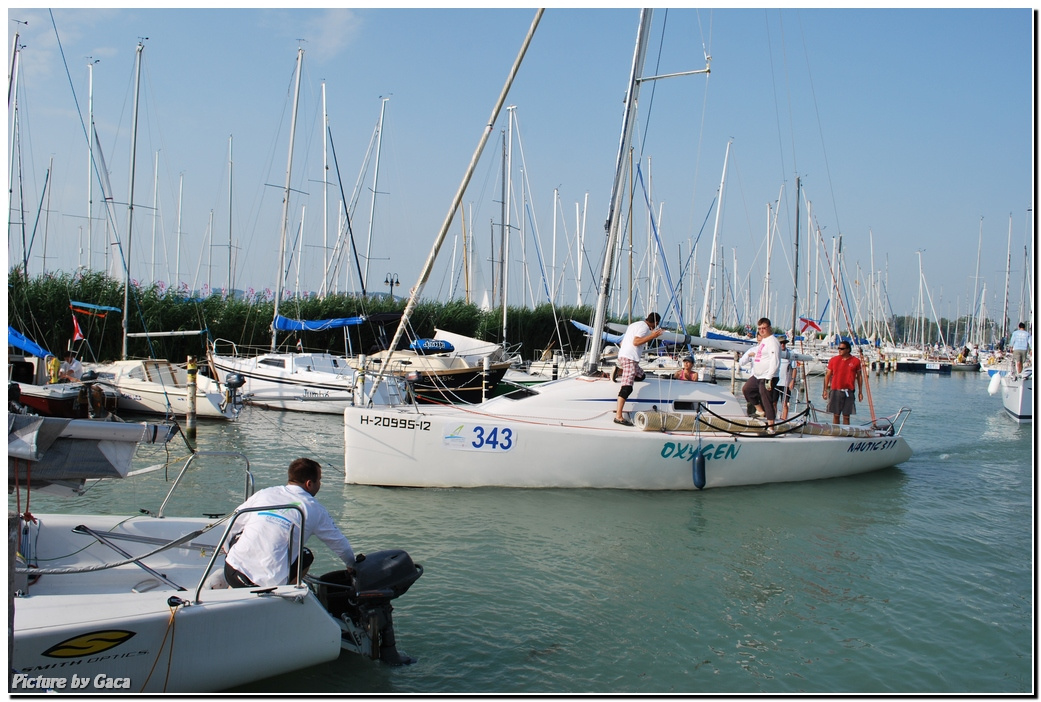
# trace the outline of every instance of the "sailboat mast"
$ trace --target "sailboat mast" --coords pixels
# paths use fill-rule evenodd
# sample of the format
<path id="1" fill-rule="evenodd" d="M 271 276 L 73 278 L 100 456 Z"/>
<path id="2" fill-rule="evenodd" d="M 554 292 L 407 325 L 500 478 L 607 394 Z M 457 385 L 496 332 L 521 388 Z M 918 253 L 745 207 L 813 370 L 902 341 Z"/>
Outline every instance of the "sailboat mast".
<path id="1" fill-rule="evenodd" d="M 535 16 L 524 39 L 521 47 L 484 129 L 462 180 L 453 199 L 427 259 L 421 271 L 418 282 L 412 289 L 389 348 L 391 352 L 395 349 L 402 336 L 431 272 L 438 253 L 446 236 L 455 212 L 458 208 L 481 155 L 526 53 L 544 11 L 541 7 L 536 12 Z M 383 370 L 381 366 L 381 378 Z"/>
<path id="2" fill-rule="evenodd" d="M 1011 259 L 1012 218 L 1012 214 L 1010 212 L 1009 223 L 1008 245 L 1007 256 L 1007 263 L 1006 270 L 1002 319 L 1002 333 L 1001 338 L 1008 340 L 1009 322 L 1008 315 L 1009 287 L 1010 281 Z"/>
<path id="3" fill-rule="evenodd" d="M 127 359 L 127 342 L 129 299 L 131 254 L 136 164 L 136 147 L 139 103 L 141 58 L 143 50 L 143 44 L 140 40 L 136 50 L 135 71 L 135 93 L 133 111 L 131 135 L 132 139 L 131 146 L 128 209 L 127 245 L 125 254 L 124 269 L 125 273 L 122 327 L 122 360 Z"/>
<path id="4" fill-rule="evenodd" d="M 729 153 L 732 142 L 728 141 L 726 148 L 723 168 L 720 185 L 717 196 L 716 211 L 709 265 L 706 277 L 706 283 L 699 332 L 700 336 L 706 336 L 708 328 L 712 321 L 709 316 L 710 315 L 711 295 L 716 265 L 717 243 L 720 223 L 724 189 L 728 163 Z"/>
<path id="5" fill-rule="evenodd" d="M 227 293 L 230 297 L 233 293 L 232 262 L 232 224 L 233 210 L 232 205 L 233 183 L 233 160 L 232 155 L 233 139 L 233 135 L 229 135 L 228 146 L 228 179 L 229 201 L 228 228 L 228 261 L 227 278 L 228 282 L 227 289 Z"/>
<path id="6" fill-rule="evenodd" d="M 88 272 L 93 270 L 92 255 L 93 251 L 92 238 L 93 175 L 94 167 L 94 153 L 93 149 L 94 139 L 88 134 L 88 172 L 87 195 L 87 252 L 86 263 Z M 88 57 L 88 129 L 93 134 L 93 65 L 99 61 Z"/>
<path id="7" fill-rule="evenodd" d="M 628 154 L 632 141 L 636 118 L 635 112 L 640 88 L 640 81 L 646 56 L 648 38 L 653 10 L 645 7 L 640 12 L 639 25 L 631 72 L 626 95 L 626 106 L 623 118 L 623 127 L 616 162 L 616 166 L 606 227 L 608 232 L 596 309 L 594 317 L 586 361 L 585 373 L 590 376 L 597 371 L 610 291 L 612 270 L 620 223 L 619 210 L 623 193 L 621 185 L 626 170 Z"/>
<path id="8" fill-rule="evenodd" d="M 790 343 L 794 346 L 798 313 L 798 280 L 799 248 L 800 214 L 799 199 L 801 195 L 801 181 L 800 177 L 796 177 L 796 189 L 795 202 L 796 206 L 795 227 L 794 260 L 793 287 L 793 302 L 791 328 L 792 338 Z"/>
<path id="9" fill-rule="evenodd" d="M 301 46 L 298 50 L 295 79 L 294 98 L 290 131 L 281 226 L 279 263 L 276 282 L 276 294 L 274 304 L 274 317 L 272 321 L 272 328 L 271 351 L 275 352 L 277 348 L 277 332 L 275 321 L 279 314 L 279 307 L 282 294 L 285 271 L 285 265 L 289 208 L 289 200 L 291 184 L 291 175 L 300 88 L 302 59 L 304 51 Z"/>
<path id="10" fill-rule="evenodd" d="M 377 128 L 376 147 L 376 156 L 374 170 L 367 241 L 365 273 L 364 279 L 365 283 L 364 287 L 368 287 L 367 284 L 369 272 L 369 264 L 371 260 L 371 243 L 373 228 L 373 223 L 379 172 L 380 156 L 385 110 L 389 98 L 381 98 L 381 110 Z"/>
<path id="11" fill-rule="evenodd" d="M 982 229 L 983 215 L 980 219 L 976 269 L 974 279 L 974 290 L 970 312 L 969 331 L 968 335 L 970 340 L 978 345 L 980 340 L 975 335 L 976 303 L 979 287 L 979 273 L 982 244 Z"/>

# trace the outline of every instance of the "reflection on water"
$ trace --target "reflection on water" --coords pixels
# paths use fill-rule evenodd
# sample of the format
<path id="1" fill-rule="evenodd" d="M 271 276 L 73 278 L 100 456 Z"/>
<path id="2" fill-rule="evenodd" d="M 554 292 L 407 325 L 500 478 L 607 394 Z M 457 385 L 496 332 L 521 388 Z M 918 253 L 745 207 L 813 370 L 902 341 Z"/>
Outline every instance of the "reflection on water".
<path id="1" fill-rule="evenodd" d="M 248 410 L 238 423 L 199 425 L 200 447 L 247 452 L 261 488 L 284 481 L 287 463 L 298 455 L 313 456 L 326 468 L 320 497 L 360 552 L 403 547 L 426 569 L 422 578 L 394 605 L 399 648 L 420 660 L 412 667 L 392 668 L 346 655 L 333 662 L 240 688 L 240 692 L 472 693 L 993 693 L 1030 691 L 1032 662 L 1032 428 L 1006 421 L 982 378 L 911 375 L 871 376 L 876 411 L 887 415 L 903 404 L 914 408 L 904 432 L 916 455 L 899 467 L 843 479 L 693 492 L 468 489 L 392 489 L 343 485 L 342 419 L 332 416 Z M 232 509 L 241 497 L 241 469 L 227 462 L 194 469 L 185 479 L 185 500 L 169 512 Z M 161 471 L 97 489 L 78 506 L 111 513 L 157 506 L 169 484 Z M 318 542 L 314 572 L 337 569 L 337 559 Z M 33 510 L 55 509 L 55 503 L 33 497 Z M 155 455 L 141 458 L 143 465 L 161 460 Z"/>

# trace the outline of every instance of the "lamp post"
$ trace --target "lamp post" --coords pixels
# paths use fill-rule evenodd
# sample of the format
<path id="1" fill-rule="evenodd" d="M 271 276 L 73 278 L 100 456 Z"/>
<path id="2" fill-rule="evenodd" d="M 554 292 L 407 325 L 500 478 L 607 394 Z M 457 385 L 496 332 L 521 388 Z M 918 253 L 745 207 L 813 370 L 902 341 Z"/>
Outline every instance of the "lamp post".
<path id="1" fill-rule="evenodd" d="M 394 299 L 393 290 L 395 286 L 400 286 L 398 275 L 395 273 L 388 273 L 385 279 L 385 284 L 389 286 L 390 298 L 393 303 Z"/>

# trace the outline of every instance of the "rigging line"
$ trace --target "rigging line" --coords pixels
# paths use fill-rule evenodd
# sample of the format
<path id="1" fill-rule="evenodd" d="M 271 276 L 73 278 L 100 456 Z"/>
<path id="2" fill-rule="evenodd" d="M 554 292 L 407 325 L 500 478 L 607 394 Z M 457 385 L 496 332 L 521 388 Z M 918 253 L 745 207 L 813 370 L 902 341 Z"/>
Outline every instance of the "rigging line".
<path id="1" fill-rule="evenodd" d="M 765 20 L 765 26 L 768 45 L 768 54 L 770 58 L 771 78 L 771 86 L 773 94 L 773 100 L 775 112 L 775 120 L 777 131 L 778 149 L 780 157 L 781 179 L 782 183 L 786 181 L 787 168 L 784 163 L 785 157 L 783 148 L 781 120 L 779 110 L 779 98 L 777 92 L 777 83 L 772 42 L 772 36 L 769 18 L 769 10 L 764 10 Z M 794 163 L 795 158 L 794 143 L 794 137 L 793 139 L 792 154 Z M 797 173 L 797 166 L 792 170 Z M 790 115 L 790 102 L 789 104 L 789 117 Z M 782 52 L 783 50 L 783 40 L 782 42 Z"/>
<path id="2" fill-rule="evenodd" d="M 824 142 L 819 107 L 815 92 L 812 74 L 810 67 L 805 37 L 802 26 L 801 17 L 797 11 L 797 16 L 799 19 L 799 27 L 802 40 L 804 55 L 806 60 L 807 74 L 817 124 L 828 182 L 836 220 L 836 226 L 840 232 L 843 230 L 839 221 L 837 204 L 834 191 L 834 186 L 830 172 L 830 167 L 827 155 L 827 150 Z"/>

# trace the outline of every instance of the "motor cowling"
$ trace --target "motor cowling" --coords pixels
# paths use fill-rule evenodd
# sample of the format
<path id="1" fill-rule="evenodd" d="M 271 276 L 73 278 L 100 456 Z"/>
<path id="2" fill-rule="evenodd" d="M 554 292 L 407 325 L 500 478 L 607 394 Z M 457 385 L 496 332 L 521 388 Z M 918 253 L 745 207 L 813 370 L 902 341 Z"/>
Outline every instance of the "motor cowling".
<path id="1" fill-rule="evenodd" d="M 352 568 L 330 572 L 311 582 L 312 588 L 319 600 L 334 618 L 350 622 L 360 630 L 364 630 L 371 642 L 371 657 L 392 665 L 411 664 L 415 660 L 397 651 L 391 615 L 393 609 L 390 602 L 405 593 L 423 573 L 422 566 L 413 562 L 408 553 L 402 550 L 386 550 L 368 554 Z"/>

